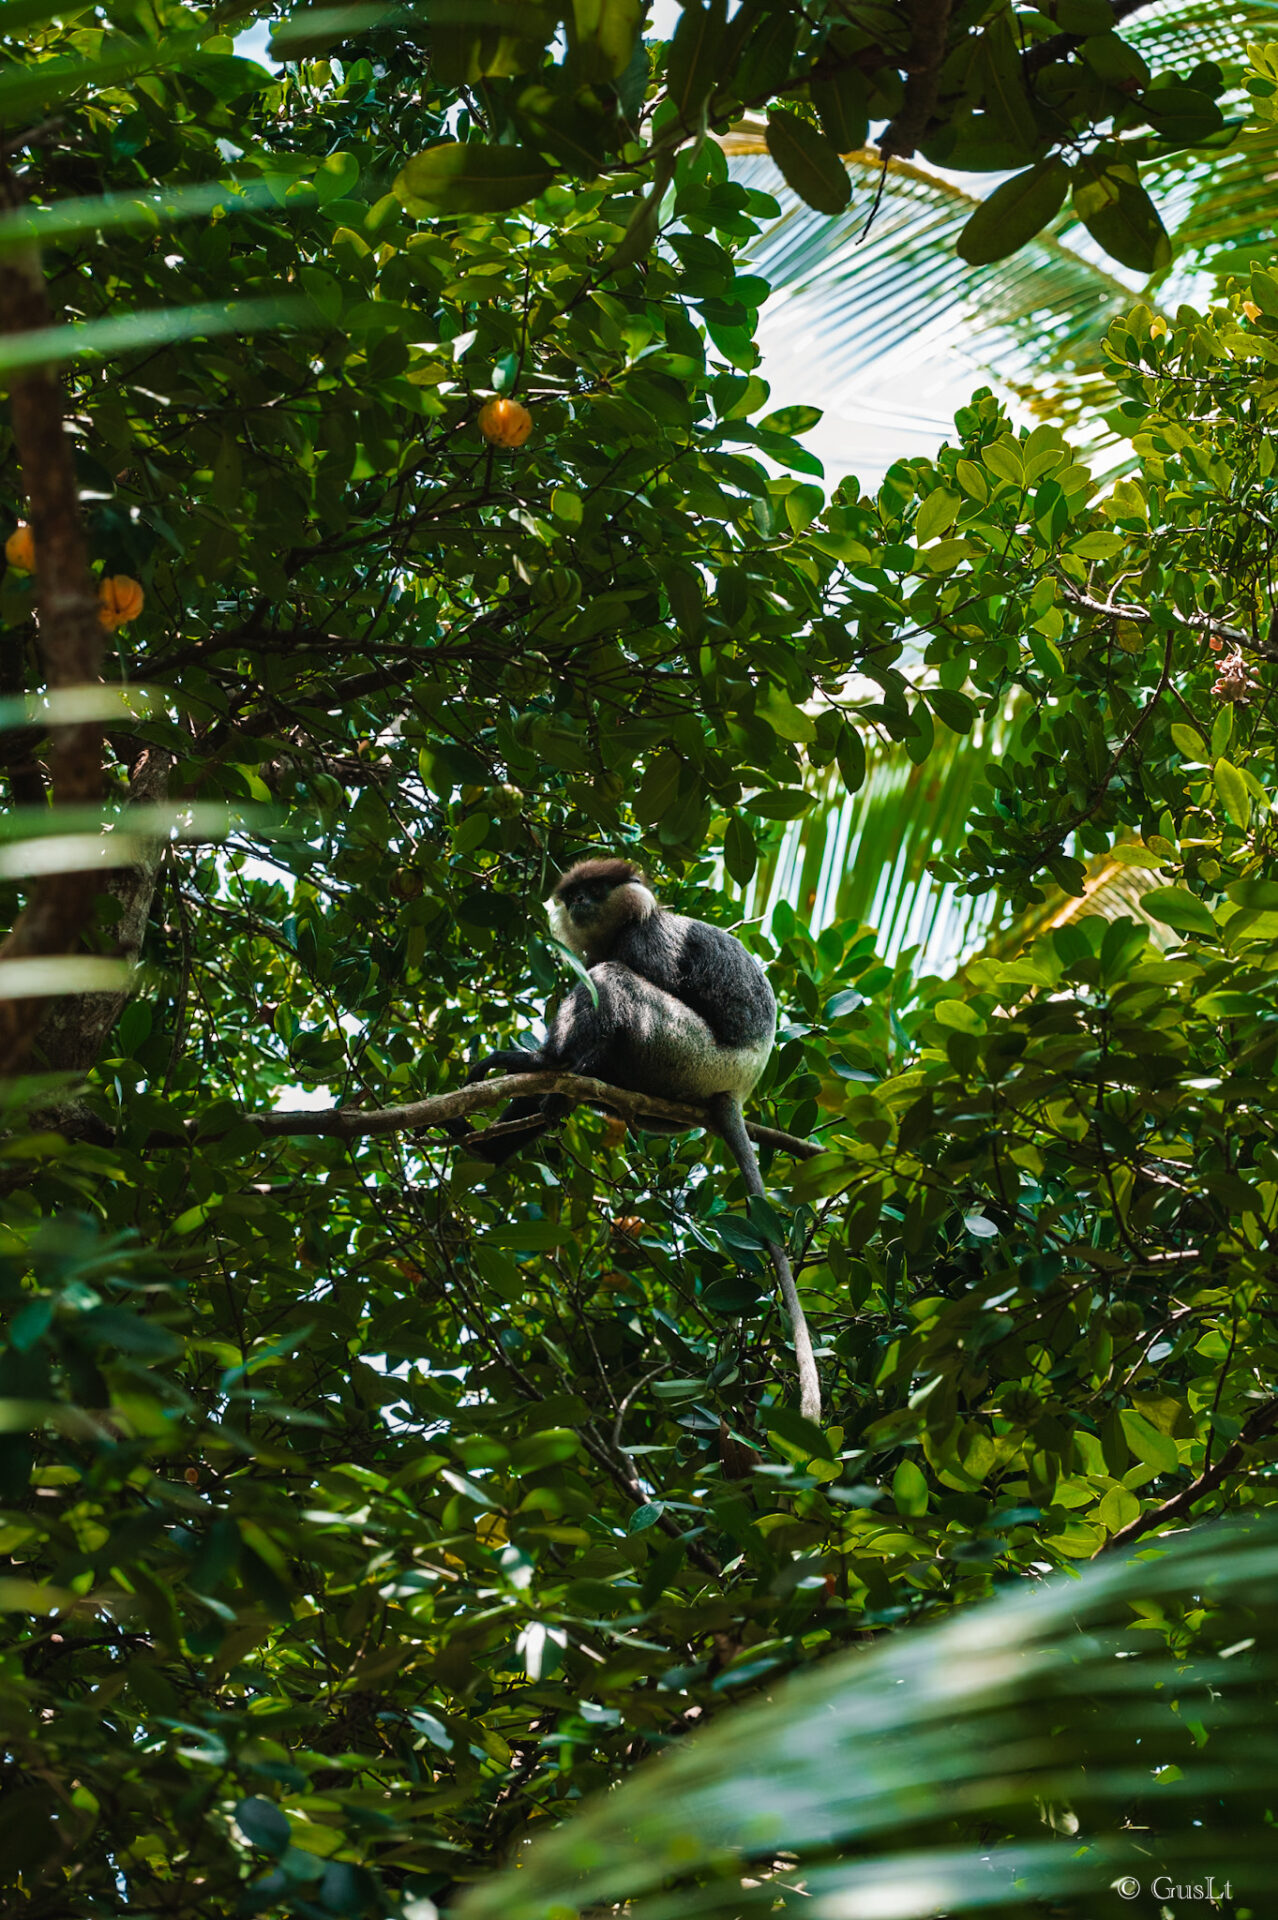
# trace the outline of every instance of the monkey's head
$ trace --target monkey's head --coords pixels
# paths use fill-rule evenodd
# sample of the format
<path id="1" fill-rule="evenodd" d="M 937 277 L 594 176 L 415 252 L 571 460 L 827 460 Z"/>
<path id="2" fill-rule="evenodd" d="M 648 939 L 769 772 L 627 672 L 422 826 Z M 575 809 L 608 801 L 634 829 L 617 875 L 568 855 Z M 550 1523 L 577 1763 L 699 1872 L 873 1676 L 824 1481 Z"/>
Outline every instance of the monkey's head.
<path id="1" fill-rule="evenodd" d="M 590 964 L 605 956 L 625 925 L 631 921 L 645 919 L 657 909 L 657 902 L 640 868 L 625 859 L 593 859 L 577 863 L 564 874 L 547 904 L 553 935 Z"/>

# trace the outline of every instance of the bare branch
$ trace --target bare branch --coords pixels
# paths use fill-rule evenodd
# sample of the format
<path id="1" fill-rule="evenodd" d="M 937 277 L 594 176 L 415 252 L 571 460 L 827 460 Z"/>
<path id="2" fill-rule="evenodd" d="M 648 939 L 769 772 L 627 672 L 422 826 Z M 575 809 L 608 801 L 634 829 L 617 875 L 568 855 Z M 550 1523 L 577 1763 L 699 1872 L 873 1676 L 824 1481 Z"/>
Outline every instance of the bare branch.
<path id="1" fill-rule="evenodd" d="M 267 1135 L 328 1136 L 347 1140 L 442 1127 L 518 1097 L 554 1093 L 574 1101 L 601 1105 L 638 1125 L 654 1119 L 684 1130 L 699 1128 L 717 1132 L 705 1110 L 625 1090 L 593 1078 L 547 1071 L 503 1076 L 463 1086 L 449 1092 L 390 1109 L 364 1110 L 353 1107 L 243 1115 L 244 1119 Z M 802 1159 L 813 1158 L 827 1149 L 774 1128 L 747 1123 L 747 1131 L 758 1144 L 774 1147 Z"/>
<path id="2" fill-rule="evenodd" d="M 1204 631 L 1226 640 L 1258 657 L 1268 660 L 1278 660 L 1278 649 L 1259 644 L 1250 633 L 1225 623 L 1208 614 L 1188 613 L 1173 607 L 1172 612 L 1175 622 L 1196 631 Z M 1107 619 L 1126 621 L 1136 624 L 1151 624 L 1155 617 L 1150 609 L 1138 605 L 1108 601 L 1099 601 L 1058 576 L 1058 580 L 1071 604 L 1082 610 Z"/>
<path id="3" fill-rule="evenodd" d="M 906 74 L 902 107 L 879 139 L 879 151 L 885 156 L 909 159 L 925 136 L 936 109 L 942 64 L 945 56 L 952 0 L 904 0 L 910 23 L 910 42 L 905 62 Z"/>

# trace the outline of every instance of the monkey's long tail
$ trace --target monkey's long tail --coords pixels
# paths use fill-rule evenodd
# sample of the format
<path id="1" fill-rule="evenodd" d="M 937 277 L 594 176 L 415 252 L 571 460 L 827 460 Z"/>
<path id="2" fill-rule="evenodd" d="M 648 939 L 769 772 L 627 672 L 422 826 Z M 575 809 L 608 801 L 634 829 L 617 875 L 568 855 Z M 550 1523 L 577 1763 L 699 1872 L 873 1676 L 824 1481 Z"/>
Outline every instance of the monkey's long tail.
<path id="1" fill-rule="evenodd" d="M 820 1424 L 821 1406 L 820 1383 L 808 1327 L 787 1255 L 779 1244 L 769 1241 L 768 1248 L 792 1330 L 800 1389 L 800 1413 L 815 1424 Z M 712 1119 L 733 1154 L 749 1192 L 759 1197 L 765 1197 L 765 1190 L 753 1145 L 746 1130 L 741 1105 L 733 1094 L 714 1095 L 708 1104 Z"/>

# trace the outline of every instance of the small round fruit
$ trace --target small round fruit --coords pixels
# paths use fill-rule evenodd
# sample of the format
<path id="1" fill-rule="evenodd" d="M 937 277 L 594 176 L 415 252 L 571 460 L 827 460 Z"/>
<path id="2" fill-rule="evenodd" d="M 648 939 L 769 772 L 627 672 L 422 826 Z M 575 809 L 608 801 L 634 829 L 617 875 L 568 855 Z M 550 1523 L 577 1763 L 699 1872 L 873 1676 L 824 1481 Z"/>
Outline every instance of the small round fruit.
<path id="1" fill-rule="evenodd" d="M 523 813 L 525 796 L 520 788 L 509 783 L 503 783 L 488 791 L 487 798 L 490 811 L 497 819 L 510 819 L 519 817 Z"/>
<path id="2" fill-rule="evenodd" d="M 21 523 L 5 542 L 5 554 L 8 565 L 16 571 L 30 573 L 35 570 L 35 551 L 33 535 L 30 526 Z"/>
<path id="3" fill-rule="evenodd" d="M 511 449 L 521 447 L 530 436 L 533 424 L 530 412 L 519 402 L 504 396 L 490 398 L 479 414 L 479 429 L 490 445 Z"/>
<path id="4" fill-rule="evenodd" d="M 144 605 L 144 593 L 140 584 L 128 575 L 103 576 L 99 586 L 99 618 L 102 625 L 109 633 L 136 618 Z"/>

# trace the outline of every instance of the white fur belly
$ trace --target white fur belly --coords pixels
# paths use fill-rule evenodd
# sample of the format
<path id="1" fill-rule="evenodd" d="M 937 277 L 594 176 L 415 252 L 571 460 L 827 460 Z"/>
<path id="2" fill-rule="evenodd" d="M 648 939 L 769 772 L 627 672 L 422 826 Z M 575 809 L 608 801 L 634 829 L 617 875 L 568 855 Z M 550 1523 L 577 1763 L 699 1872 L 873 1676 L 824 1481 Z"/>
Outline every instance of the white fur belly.
<path id="1" fill-rule="evenodd" d="M 772 1034 L 748 1047 L 720 1048 L 706 1023 L 687 1005 L 625 969 L 616 968 L 616 976 L 626 995 L 625 1022 L 629 1030 L 627 1051 L 641 1089 L 669 1098 L 702 1100 L 715 1093 L 733 1093 L 743 1102 L 760 1076 L 772 1050 Z M 612 963 L 606 963 L 596 974 L 614 974 Z"/>
<path id="2" fill-rule="evenodd" d="M 682 1082 L 681 1092 L 700 1098 L 706 1098 L 715 1093 L 734 1093 L 740 1102 L 744 1102 L 762 1073 L 771 1052 L 771 1041 L 750 1047 L 731 1049 L 715 1048 L 710 1056 L 703 1055 L 686 1060 L 679 1075 Z"/>
<path id="3" fill-rule="evenodd" d="M 706 1022 L 687 1005 L 620 963 L 603 962 L 590 972 L 598 1000 L 597 1008 L 587 1012 L 583 987 L 577 987 L 552 1022 L 551 1046 L 571 1058 L 570 1025 L 575 1018 L 585 1027 L 600 1026 L 609 1037 L 594 1070 L 617 1085 L 672 1100 L 703 1101 L 713 1094 L 727 1093 L 744 1102 L 760 1076 L 772 1051 L 773 1032 L 746 1046 L 720 1048 Z"/>

